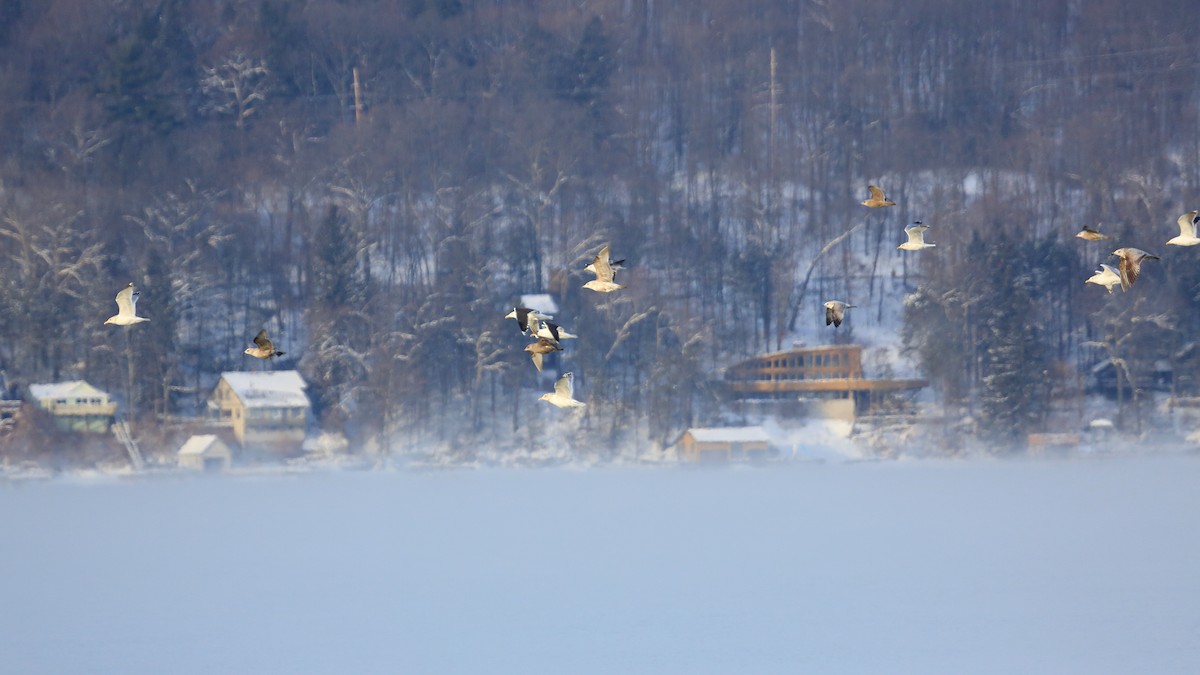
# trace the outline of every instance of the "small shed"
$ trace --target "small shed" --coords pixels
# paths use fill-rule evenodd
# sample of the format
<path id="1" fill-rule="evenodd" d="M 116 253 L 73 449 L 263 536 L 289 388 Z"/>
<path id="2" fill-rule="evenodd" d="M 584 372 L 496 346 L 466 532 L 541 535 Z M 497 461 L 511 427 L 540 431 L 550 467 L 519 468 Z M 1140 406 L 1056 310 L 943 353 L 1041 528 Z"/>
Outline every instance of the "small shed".
<path id="1" fill-rule="evenodd" d="M 686 461 L 725 461 L 749 459 L 765 459 L 769 452 L 770 436 L 762 426 L 741 426 L 718 428 L 692 428 L 683 433 L 678 443 L 680 457 Z"/>
<path id="2" fill-rule="evenodd" d="M 215 435 L 207 434 L 205 435 L 194 435 L 189 438 L 178 451 L 178 467 L 184 469 L 202 471 L 224 471 L 230 468 L 232 461 L 232 453 L 229 447 Z"/>

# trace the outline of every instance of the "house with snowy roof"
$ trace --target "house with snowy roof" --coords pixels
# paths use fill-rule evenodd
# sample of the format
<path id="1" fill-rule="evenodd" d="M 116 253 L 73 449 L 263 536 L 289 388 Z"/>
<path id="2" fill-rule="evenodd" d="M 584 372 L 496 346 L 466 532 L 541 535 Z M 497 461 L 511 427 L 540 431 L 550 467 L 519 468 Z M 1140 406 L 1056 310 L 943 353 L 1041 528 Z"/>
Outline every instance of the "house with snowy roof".
<path id="1" fill-rule="evenodd" d="M 677 443 L 679 457 L 684 460 L 694 462 L 713 461 L 759 460 L 768 458 L 770 447 L 770 436 L 762 426 L 738 426 L 736 427 L 704 428 L 691 428 L 684 432 Z"/>
<path id="2" fill-rule="evenodd" d="M 29 397 L 33 405 L 49 413 L 58 428 L 69 431 L 105 433 L 109 432 L 117 407 L 111 400 L 109 394 L 82 380 L 54 383 L 30 384 L 28 388 Z"/>
<path id="3" fill-rule="evenodd" d="M 177 461 L 179 468 L 198 471 L 221 471 L 228 470 L 232 463 L 232 452 L 228 446 L 215 435 L 210 434 L 192 435 L 180 448 L 177 454 Z"/>
<path id="4" fill-rule="evenodd" d="M 244 449 L 251 448 L 284 453 L 300 451 L 306 433 L 311 411 L 311 403 L 306 393 L 307 384 L 296 370 L 256 372 L 226 372 L 222 374 L 209 401 L 209 410 L 218 423 L 232 428 L 234 436 Z"/>

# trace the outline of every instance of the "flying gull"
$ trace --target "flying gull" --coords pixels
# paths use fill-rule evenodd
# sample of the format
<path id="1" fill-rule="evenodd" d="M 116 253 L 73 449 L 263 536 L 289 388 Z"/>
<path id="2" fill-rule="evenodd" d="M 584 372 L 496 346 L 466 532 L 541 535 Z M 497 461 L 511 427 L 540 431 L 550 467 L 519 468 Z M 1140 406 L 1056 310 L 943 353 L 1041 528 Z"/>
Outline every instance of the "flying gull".
<path id="1" fill-rule="evenodd" d="M 1168 245 L 1189 246 L 1200 244 L 1200 239 L 1196 235 L 1197 225 L 1200 224 L 1200 213 L 1196 210 L 1192 210 L 1180 216 L 1177 220 L 1180 230 L 1180 234 L 1166 242 Z"/>
<path id="2" fill-rule="evenodd" d="M 578 337 L 568 332 L 559 325 L 549 321 L 542 321 L 535 331 L 532 331 L 532 335 L 542 338 L 549 339 L 556 342 L 566 339 L 572 339 Z"/>
<path id="3" fill-rule="evenodd" d="M 592 262 L 584 269 L 595 274 L 596 278 L 584 284 L 583 288 L 599 292 L 607 293 L 622 289 L 623 285 L 616 284 L 614 280 L 616 269 L 621 267 L 624 260 L 614 263 L 610 262 L 610 247 L 606 244 L 595 257 Z"/>
<path id="4" fill-rule="evenodd" d="M 256 346 L 243 350 L 245 354 L 261 359 L 268 359 L 275 356 L 283 356 L 284 352 L 276 350 L 265 329 L 263 329 L 254 337 L 253 341 Z"/>
<path id="5" fill-rule="evenodd" d="M 543 400 L 559 408 L 572 408 L 583 407 L 585 404 L 573 398 L 573 372 L 568 372 L 561 376 L 556 382 L 554 386 L 554 392 L 542 395 L 538 400 Z"/>
<path id="6" fill-rule="evenodd" d="M 538 338 L 537 342 L 527 345 L 523 351 L 530 352 L 532 360 L 539 373 L 543 367 L 543 355 L 564 350 L 556 342 L 543 338 Z"/>
<path id="7" fill-rule="evenodd" d="M 610 253 L 607 245 L 594 257 L 593 262 L 584 268 L 584 271 L 598 275 L 597 268 L 597 263 L 603 255 L 603 263 L 613 270 L 624 269 L 625 259 L 613 261 L 609 260 Z"/>
<path id="8" fill-rule="evenodd" d="M 1144 259 L 1159 259 L 1159 257 L 1136 248 L 1125 247 L 1115 250 L 1112 255 L 1120 257 L 1119 270 L 1120 282 L 1123 291 L 1127 291 L 1132 284 L 1136 282 L 1140 274 L 1140 265 Z"/>
<path id="9" fill-rule="evenodd" d="M 117 294 L 115 300 L 118 306 L 118 313 L 108 319 L 103 323 L 124 326 L 150 321 L 145 317 L 136 316 L 136 305 L 141 293 L 135 289 L 134 284 L 131 282 Z"/>
<path id="10" fill-rule="evenodd" d="M 895 206 L 895 202 L 886 198 L 883 189 L 874 185 L 869 185 L 868 189 L 870 196 L 869 198 L 860 202 L 864 206 L 871 208 L 879 208 L 891 206 Z"/>
<path id="11" fill-rule="evenodd" d="M 897 247 L 900 249 L 916 251 L 936 246 L 936 244 L 926 243 L 924 239 L 924 232 L 930 228 L 924 225 L 919 221 L 915 221 L 912 225 L 908 226 L 904 230 L 909 239 Z"/>
<path id="12" fill-rule="evenodd" d="M 516 320 L 522 333 L 530 333 L 530 320 L 536 321 L 553 318 L 552 315 L 548 315 L 542 314 L 535 309 L 520 307 L 516 307 L 503 318 L 511 318 Z"/>
<path id="13" fill-rule="evenodd" d="M 1116 269 L 1109 265 L 1101 263 L 1101 270 L 1099 270 L 1091 277 L 1086 280 L 1085 283 L 1091 283 L 1105 287 L 1109 294 L 1113 294 L 1113 287 L 1121 284 L 1121 279 L 1120 275 Z"/>
<path id="14" fill-rule="evenodd" d="M 1097 230 L 1091 227 L 1085 225 L 1075 236 L 1084 240 L 1093 241 L 1108 240 L 1112 237 L 1101 233 Z"/>
<path id="15" fill-rule="evenodd" d="M 832 300 L 824 303 L 825 311 L 825 320 L 827 326 L 832 323 L 836 328 L 840 326 L 844 319 L 846 309 L 857 307 L 841 301 Z"/>

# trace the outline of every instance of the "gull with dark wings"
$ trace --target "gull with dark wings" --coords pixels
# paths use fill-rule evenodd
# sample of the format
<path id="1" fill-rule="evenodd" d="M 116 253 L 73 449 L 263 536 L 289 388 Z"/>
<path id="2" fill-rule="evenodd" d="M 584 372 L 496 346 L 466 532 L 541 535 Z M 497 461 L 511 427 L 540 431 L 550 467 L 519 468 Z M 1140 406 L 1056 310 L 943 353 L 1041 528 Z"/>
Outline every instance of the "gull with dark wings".
<path id="1" fill-rule="evenodd" d="M 516 307 L 503 318 L 511 318 L 517 321 L 519 328 L 522 333 L 530 333 L 531 320 L 535 323 L 539 320 L 543 320 L 553 318 L 552 315 L 541 314 L 538 310 L 524 307 Z"/>
<path id="2" fill-rule="evenodd" d="M 1075 236 L 1088 241 L 1098 241 L 1111 239 L 1111 237 L 1101 233 L 1097 230 L 1091 227 L 1085 225 Z"/>
<path id="3" fill-rule="evenodd" d="M 542 372 L 543 368 L 543 357 L 547 354 L 564 350 L 557 342 L 544 338 L 538 338 L 537 342 L 532 343 L 526 346 L 524 351 L 529 352 L 532 360 L 538 372 Z"/>
<path id="4" fill-rule="evenodd" d="M 595 274 L 596 278 L 584 284 L 583 288 L 603 293 L 607 293 L 622 289 L 623 285 L 615 283 L 615 271 L 623 266 L 624 260 L 610 262 L 610 247 L 605 245 L 584 270 Z"/>
<path id="5" fill-rule="evenodd" d="M 1140 275 L 1140 267 L 1143 260 L 1148 259 L 1158 260 L 1160 258 L 1137 248 L 1125 247 L 1114 251 L 1112 255 L 1120 257 L 1119 268 L 1120 285 L 1123 291 L 1127 291 L 1137 280 Z"/>
<path id="6" fill-rule="evenodd" d="M 253 341 L 256 346 L 244 350 L 244 354 L 265 360 L 274 357 L 284 355 L 284 352 L 276 350 L 265 329 L 263 329 L 254 337 Z"/>
<path id="7" fill-rule="evenodd" d="M 844 319 L 845 313 L 847 309 L 857 307 L 841 301 L 833 300 L 824 303 L 825 311 L 825 322 L 826 326 L 833 324 L 836 328 L 840 326 Z"/>
<path id="8" fill-rule="evenodd" d="M 895 202 L 887 198 L 882 188 L 874 185 L 869 185 L 868 189 L 870 197 L 860 202 L 860 204 L 869 208 L 881 208 L 891 206 L 896 206 Z"/>

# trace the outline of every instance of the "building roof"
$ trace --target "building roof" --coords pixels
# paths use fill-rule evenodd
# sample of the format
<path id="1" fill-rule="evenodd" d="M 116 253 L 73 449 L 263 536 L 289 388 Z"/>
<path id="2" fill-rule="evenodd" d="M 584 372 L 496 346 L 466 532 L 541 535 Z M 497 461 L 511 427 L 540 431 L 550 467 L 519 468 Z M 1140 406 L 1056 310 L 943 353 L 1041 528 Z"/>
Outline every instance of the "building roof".
<path id="1" fill-rule="evenodd" d="M 251 372 L 224 372 L 221 376 L 237 396 L 244 406 L 251 408 L 310 408 L 311 404 L 305 392 L 306 384 L 298 372 L 294 370 Z"/>
<path id="2" fill-rule="evenodd" d="M 697 442 L 738 442 L 742 443 L 749 442 L 760 442 L 769 443 L 770 437 L 766 430 L 760 426 L 743 426 L 739 427 L 709 428 L 692 428 L 687 431 Z"/>
<path id="3" fill-rule="evenodd" d="M 196 455 L 203 456 L 211 449 L 215 448 L 218 443 L 224 444 L 220 441 L 216 435 L 208 434 L 203 435 L 193 435 L 182 445 L 178 452 L 178 455 Z"/>
<path id="4" fill-rule="evenodd" d="M 520 297 L 520 306 L 533 309 L 546 314 L 554 314 L 559 311 L 558 307 L 552 295 L 545 293 L 537 294 L 522 294 Z"/>
<path id="5" fill-rule="evenodd" d="M 56 383 L 47 383 L 29 384 L 28 389 L 31 397 L 37 400 L 52 399 L 72 397 L 96 397 L 107 396 L 107 393 L 81 380 Z"/>

